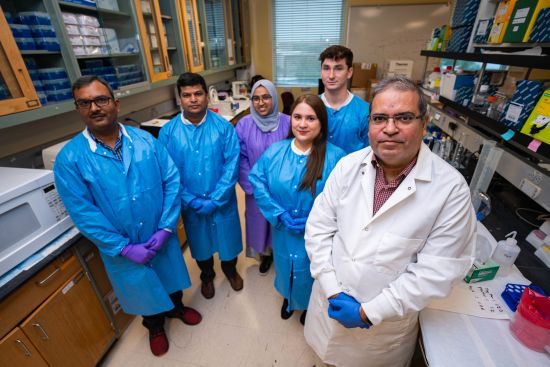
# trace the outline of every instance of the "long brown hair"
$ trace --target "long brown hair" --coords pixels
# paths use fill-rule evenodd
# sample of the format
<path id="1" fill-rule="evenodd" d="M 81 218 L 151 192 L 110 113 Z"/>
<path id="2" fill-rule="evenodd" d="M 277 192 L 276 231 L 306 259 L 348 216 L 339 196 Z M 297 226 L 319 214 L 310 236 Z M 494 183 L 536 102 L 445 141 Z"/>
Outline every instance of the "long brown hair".
<path id="1" fill-rule="evenodd" d="M 292 106 L 290 114 L 291 120 L 294 111 L 298 104 L 305 103 L 313 109 L 320 122 L 321 127 L 319 135 L 314 138 L 310 154 L 307 160 L 306 169 L 303 179 L 299 187 L 299 190 L 310 190 L 314 197 L 316 193 L 316 184 L 317 180 L 322 179 L 322 175 L 324 166 L 327 140 L 328 140 L 328 118 L 325 105 L 321 99 L 316 95 L 309 94 L 298 97 Z M 288 137 L 293 138 L 295 137 L 292 131 L 292 123 L 291 126 Z"/>

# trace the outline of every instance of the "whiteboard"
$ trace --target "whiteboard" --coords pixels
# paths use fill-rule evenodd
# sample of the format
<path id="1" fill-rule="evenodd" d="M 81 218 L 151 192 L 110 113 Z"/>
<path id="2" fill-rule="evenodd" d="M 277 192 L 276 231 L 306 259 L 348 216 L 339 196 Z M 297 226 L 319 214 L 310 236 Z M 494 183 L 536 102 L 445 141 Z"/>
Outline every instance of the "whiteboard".
<path id="1" fill-rule="evenodd" d="M 450 7 L 445 4 L 431 4 L 427 5 L 372 6 L 350 7 L 348 19 L 347 46 L 354 52 L 354 62 L 378 63 L 377 77 L 382 78 L 385 61 L 391 59 L 408 59 L 414 61 L 413 74 L 413 79 L 422 80 L 425 62 L 425 57 L 420 56 L 420 50 L 426 49 L 426 45 L 430 39 L 433 28 L 442 26 L 447 22 L 450 12 Z M 434 63 L 436 59 L 430 58 Z"/>

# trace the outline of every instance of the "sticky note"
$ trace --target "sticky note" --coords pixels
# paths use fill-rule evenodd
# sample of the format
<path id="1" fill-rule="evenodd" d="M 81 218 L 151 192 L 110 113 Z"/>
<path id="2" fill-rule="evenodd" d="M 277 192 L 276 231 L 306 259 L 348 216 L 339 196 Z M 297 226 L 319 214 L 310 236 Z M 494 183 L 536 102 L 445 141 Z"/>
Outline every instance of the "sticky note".
<path id="1" fill-rule="evenodd" d="M 527 148 L 534 152 L 536 152 L 541 145 L 542 144 L 541 141 L 537 140 L 538 139 L 533 139 L 530 143 Z"/>
<path id="2" fill-rule="evenodd" d="M 506 140 L 504 141 L 509 141 L 515 134 L 515 132 L 514 131 L 509 129 L 508 131 L 507 131 L 503 134 L 501 134 L 502 139 Z"/>

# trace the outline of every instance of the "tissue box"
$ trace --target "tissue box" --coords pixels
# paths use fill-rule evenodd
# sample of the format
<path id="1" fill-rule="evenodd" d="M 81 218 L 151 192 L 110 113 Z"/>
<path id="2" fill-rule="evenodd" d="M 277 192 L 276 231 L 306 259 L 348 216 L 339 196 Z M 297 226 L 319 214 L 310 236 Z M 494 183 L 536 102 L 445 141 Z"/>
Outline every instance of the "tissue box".
<path id="1" fill-rule="evenodd" d="M 480 264 L 474 263 L 466 276 L 465 275 L 464 281 L 467 283 L 471 283 L 483 281 L 491 280 L 495 277 L 497 272 L 499 268 L 498 264 L 490 260 L 484 264 Z"/>
<path id="2" fill-rule="evenodd" d="M 545 143 L 550 144 L 550 89 L 546 89 L 537 103 L 535 107 L 522 128 L 521 132 Z"/>
<path id="3" fill-rule="evenodd" d="M 543 83 L 539 81 L 527 80 L 521 80 L 517 82 L 516 89 L 510 101 L 505 107 L 499 122 L 515 130 L 520 131 L 536 104 L 543 91 Z"/>

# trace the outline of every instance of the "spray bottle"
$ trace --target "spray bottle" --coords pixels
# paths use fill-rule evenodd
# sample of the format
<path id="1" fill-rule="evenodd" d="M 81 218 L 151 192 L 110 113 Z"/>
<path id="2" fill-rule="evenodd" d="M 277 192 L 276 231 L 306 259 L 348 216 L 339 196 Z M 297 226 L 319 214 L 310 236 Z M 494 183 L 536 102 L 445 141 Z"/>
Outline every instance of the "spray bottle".
<path id="1" fill-rule="evenodd" d="M 498 273 L 499 276 L 507 275 L 510 271 L 512 266 L 517 258 L 519 254 L 521 249 L 517 244 L 517 240 L 515 238 L 518 232 L 514 231 L 506 235 L 506 239 L 498 242 L 495 250 L 492 256 L 493 261 L 499 264 L 500 266 Z"/>

